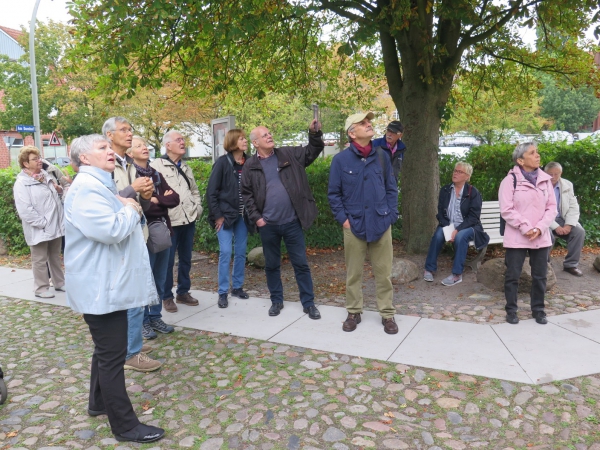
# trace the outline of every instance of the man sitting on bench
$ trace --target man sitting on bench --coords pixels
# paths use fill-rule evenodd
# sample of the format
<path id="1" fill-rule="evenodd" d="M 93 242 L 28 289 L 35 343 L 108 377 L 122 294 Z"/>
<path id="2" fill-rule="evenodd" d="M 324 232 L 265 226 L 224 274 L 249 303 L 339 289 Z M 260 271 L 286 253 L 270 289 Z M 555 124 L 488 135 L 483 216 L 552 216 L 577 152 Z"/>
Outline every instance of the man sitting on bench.
<path id="1" fill-rule="evenodd" d="M 562 166 L 557 162 L 552 161 L 545 166 L 545 172 L 552 177 L 552 182 L 557 203 L 557 215 L 554 222 L 550 225 L 552 240 L 553 244 L 557 237 L 563 239 L 567 242 L 567 253 L 563 265 L 565 271 L 575 276 L 581 277 L 583 273 L 578 267 L 581 252 L 585 239 L 585 230 L 578 222 L 580 214 L 579 206 L 573 190 L 573 184 L 568 180 L 561 178 L 562 172 Z"/>
<path id="2" fill-rule="evenodd" d="M 453 243 L 455 247 L 455 254 L 452 273 L 441 282 L 447 286 L 452 286 L 461 282 L 468 248 L 470 240 L 474 240 L 475 246 L 478 250 L 487 245 L 489 241 L 489 237 L 483 229 L 480 218 L 482 203 L 482 198 L 478 190 L 467 182 L 471 177 L 473 170 L 472 165 L 460 160 L 455 166 L 452 177 L 452 183 L 442 187 L 439 195 L 437 220 L 439 224 L 432 238 L 425 265 L 424 280 L 433 282 L 433 275 L 437 269 L 437 258 L 446 240 Z"/>

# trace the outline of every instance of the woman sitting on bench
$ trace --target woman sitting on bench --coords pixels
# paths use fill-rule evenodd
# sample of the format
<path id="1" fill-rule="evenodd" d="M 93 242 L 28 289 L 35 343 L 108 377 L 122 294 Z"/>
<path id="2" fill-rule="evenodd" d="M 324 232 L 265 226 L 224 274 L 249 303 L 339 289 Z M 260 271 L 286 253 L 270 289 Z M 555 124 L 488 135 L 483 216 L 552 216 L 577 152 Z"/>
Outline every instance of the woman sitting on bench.
<path id="1" fill-rule="evenodd" d="M 452 183 L 442 187 L 439 195 L 437 219 L 439 223 L 431 241 L 425 265 L 424 280 L 432 283 L 437 267 L 437 258 L 446 240 L 453 243 L 455 247 L 455 254 L 452 273 L 441 282 L 447 286 L 452 286 L 461 282 L 469 243 L 471 239 L 475 241 L 475 245 L 478 250 L 487 245 L 489 241 L 489 237 L 483 229 L 480 219 L 482 204 L 482 198 L 478 190 L 467 182 L 471 177 L 473 170 L 471 165 L 460 160 L 455 166 L 452 177 Z"/>

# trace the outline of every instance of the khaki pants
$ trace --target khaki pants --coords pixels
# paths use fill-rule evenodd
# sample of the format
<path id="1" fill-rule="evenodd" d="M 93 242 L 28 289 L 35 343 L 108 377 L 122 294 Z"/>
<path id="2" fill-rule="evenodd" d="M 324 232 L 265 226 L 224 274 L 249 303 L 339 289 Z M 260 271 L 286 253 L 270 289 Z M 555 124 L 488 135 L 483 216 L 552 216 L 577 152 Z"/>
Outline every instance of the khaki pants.
<path id="1" fill-rule="evenodd" d="M 377 305 L 380 315 L 384 318 L 392 318 L 396 312 L 393 306 L 393 287 L 391 281 L 391 275 L 393 256 L 391 226 L 378 241 L 369 243 L 354 236 L 350 229 L 344 228 L 344 246 L 347 275 L 346 288 L 346 307 L 348 312 L 353 314 L 362 313 L 363 309 L 363 298 L 362 287 L 364 262 L 368 251 L 376 282 L 376 291 Z"/>
<path id="2" fill-rule="evenodd" d="M 65 279 L 60 256 L 61 252 L 62 237 L 48 241 L 41 242 L 30 247 L 33 273 L 34 279 L 34 288 L 35 294 L 40 294 L 49 290 L 49 283 L 48 268 L 49 268 L 53 283 L 56 288 L 60 288 L 64 287 Z"/>

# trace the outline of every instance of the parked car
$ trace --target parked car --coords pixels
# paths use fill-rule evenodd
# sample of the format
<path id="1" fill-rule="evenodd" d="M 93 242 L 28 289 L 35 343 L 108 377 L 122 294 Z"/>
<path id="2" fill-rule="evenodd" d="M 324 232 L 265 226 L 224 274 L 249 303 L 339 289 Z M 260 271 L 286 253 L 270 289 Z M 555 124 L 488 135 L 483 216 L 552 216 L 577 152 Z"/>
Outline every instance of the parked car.
<path id="1" fill-rule="evenodd" d="M 539 138 L 539 142 L 565 142 L 568 144 L 572 144 L 574 141 L 573 135 L 566 131 L 542 131 Z"/>
<path id="2" fill-rule="evenodd" d="M 45 158 L 45 160 L 60 167 L 65 167 L 69 165 L 70 163 L 70 158 L 66 157 L 47 157 L 49 158 Z"/>

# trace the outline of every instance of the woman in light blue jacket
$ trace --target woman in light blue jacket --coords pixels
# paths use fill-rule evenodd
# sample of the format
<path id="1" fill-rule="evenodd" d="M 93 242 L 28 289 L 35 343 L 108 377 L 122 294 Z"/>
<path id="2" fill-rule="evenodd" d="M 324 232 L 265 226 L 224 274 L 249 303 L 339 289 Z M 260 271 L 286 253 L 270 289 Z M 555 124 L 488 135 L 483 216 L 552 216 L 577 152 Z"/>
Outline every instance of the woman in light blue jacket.
<path id="1" fill-rule="evenodd" d="M 150 442 L 163 438 L 164 430 L 140 423 L 134 411 L 125 387 L 124 366 L 127 347 L 127 310 L 158 302 L 140 221 L 142 212 L 136 200 L 119 197 L 111 174 L 115 168 L 115 156 L 108 141 L 102 135 L 89 135 L 73 140 L 70 156 L 80 168 L 79 173 L 68 192 L 65 201 L 65 262 L 68 305 L 75 311 L 81 313 L 89 327 L 95 346 L 92 362 L 88 414 L 94 416 L 107 414 L 112 431 L 118 441 Z"/>

